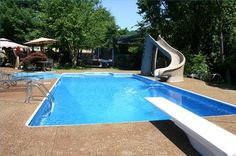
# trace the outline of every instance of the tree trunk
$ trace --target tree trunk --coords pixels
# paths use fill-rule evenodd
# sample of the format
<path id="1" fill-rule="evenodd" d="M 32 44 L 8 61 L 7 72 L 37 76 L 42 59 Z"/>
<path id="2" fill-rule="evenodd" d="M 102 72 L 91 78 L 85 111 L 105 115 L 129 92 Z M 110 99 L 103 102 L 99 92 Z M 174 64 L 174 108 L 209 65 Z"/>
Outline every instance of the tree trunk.
<path id="1" fill-rule="evenodd" d="M 72 67 L 76 67 L 77 65 L 77 57 L 73 56 L 72 59 Z"/>
<path id="2" fill-rule="evenodd" d="M 223 18 L 221 14 L 220 19 L 220 50 L 221 60 L 224 64 L 225 60 L 224 47 L 224 41 L 223 26 Z M 227 84 L 231 84 L 230 72 L 227 66 L 225 70 L 226 70 L 226 78 Z"/>
<path id="3" fill-rule="evenodd" d="M 72 67 L 76 67 L 77 65 L 78 52 L 77 49 L 73 48 L 70 47 L 69 52 L 70 50 L 70 55 L 72 63 Z"/>
<path id="4" fill-rule="evenodd" d="M 220 24 L 219 22 L 220 28 L 220 53 L 222 61 L 223 63 L 225 61 L 224 50 L 224 41 L 223 26 L 223 18 L 221 14 L 220 17 L 220 22 L 219 20 Z"/>
<path id="5" fill-rule="evenodd" d="M 223 26 L 224 22 L 223 15 L 222 1 L 219 1 L 217 0 L 217 2 L 219 10 L 219 32 L 220 38 L 219 36 L 220 42 L 220 54 L 222 63 L 226 62 L 225 61 L 224 46 L 224 39 Z M 226 69 L 226 80 L 229 85 L 231 83 L 230 72 L 227 66 Z"/>

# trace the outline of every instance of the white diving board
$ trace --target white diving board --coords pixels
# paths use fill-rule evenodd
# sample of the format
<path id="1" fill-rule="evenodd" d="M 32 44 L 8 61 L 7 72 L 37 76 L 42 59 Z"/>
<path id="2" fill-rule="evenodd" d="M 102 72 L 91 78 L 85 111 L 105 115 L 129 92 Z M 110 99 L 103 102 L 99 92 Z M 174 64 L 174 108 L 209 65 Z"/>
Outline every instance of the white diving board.
<path id="1" fill-rule="evenodd" d="M 236 135 L 233 134 L 201 117 L 191 112 L 172 102 L 164 98 L 160 97 L 146 97 L 146 101 L 147 100 L 166 113 L 170 116 L 172 117 L 174 123 L 184 131 L 188 137 L 192 145 L 200 154 L 209 156 L 207 155 L 226 156 L 224 155 L 232 156 L 236 156 Z"/>

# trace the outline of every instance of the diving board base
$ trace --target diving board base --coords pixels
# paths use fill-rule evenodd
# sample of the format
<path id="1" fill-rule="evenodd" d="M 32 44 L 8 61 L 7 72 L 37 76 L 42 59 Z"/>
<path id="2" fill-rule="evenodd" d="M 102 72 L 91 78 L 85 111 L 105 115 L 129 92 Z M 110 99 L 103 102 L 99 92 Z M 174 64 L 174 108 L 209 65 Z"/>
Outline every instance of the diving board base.
<path id="1" fill-rule="evenodd" d="M 218 126 L 199 116 L 191 112 L 172 102 L 164 98 L 160 97 L 146 97 L 146 101 L 147 100 L 160 109 L 172 117 L 174 123 L 185 132 L 188 137 L 190 142 L 195 149 L 201 154 L 203 155 L 230 156 L 236 156 L 236 136 L 233 134 Z"/>

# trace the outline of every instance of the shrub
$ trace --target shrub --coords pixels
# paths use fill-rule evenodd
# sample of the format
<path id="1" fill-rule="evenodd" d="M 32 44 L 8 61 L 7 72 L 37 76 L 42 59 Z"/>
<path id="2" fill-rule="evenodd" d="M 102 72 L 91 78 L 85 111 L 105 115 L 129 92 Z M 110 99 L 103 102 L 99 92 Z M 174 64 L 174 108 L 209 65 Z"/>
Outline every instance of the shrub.
<path id="1" fill-rule="evenodd" d="M 34 52 L 28 55 L 28 56 L 24 58 L 24 62 L 37 63 L 39 61 L 46 61 L 47 59 L 47 57 L 44 53 L 40 52 Z"/>
<path id="2" fill-rule="evenodd" d="M 202 55 L 204 54 L 198 53 L 200 54 L 197 54 L 189 56 L 188 60 L 186 64 L 185 73 L 188 75 L 194 75 L 195 78 L 198 78 L 202 80 L 208 80 L 209 74 L 209 67 L 207 63 L 206 56 Z"/>
<path id="3" fill-rule="evenodd" d="M 37 64 L 38 61 L 45 61 L 47 60 L 47 56 L 42 52 L 32 52 L 34 53 L 30 53 L 28 56 L 24 58 L 23 63 L 23 68 L 25 69 L 29 68 L 27 67 L 33 64 Z"/>

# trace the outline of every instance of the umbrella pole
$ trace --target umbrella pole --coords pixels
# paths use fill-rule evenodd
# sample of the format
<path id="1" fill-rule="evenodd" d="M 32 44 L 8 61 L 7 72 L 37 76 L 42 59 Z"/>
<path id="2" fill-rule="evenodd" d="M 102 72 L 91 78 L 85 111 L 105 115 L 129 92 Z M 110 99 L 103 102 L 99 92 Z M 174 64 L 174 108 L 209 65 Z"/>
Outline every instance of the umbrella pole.
<path id="1" fill-rule="evenodd" d="M 19 56 L 17 54 L 16 58 L 15 69 L 18 69 L 19 67 L 20 61 L 19 60 Z"/>

